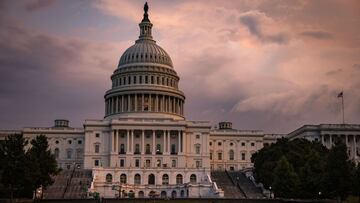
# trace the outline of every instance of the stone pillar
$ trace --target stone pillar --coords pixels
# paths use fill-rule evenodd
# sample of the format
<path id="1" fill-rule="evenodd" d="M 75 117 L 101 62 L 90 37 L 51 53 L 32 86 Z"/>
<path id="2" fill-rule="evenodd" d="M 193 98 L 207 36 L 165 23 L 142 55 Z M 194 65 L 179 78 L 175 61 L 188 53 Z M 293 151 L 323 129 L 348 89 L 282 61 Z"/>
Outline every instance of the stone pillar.
<path id="1" fill-rule="evenodd" d="M 116 96 L 115 99 L 115 111 L 117 114 L 118 110 L 118 96 Z"/>
<path id="2" fill-rule="evenodd" d="M 127 134 L 126 136 L 127 142 L 126 151 L 127 155 L 130 151 L 129 145 L 130 147 L 129 141 L 130 143 L 129 134 L 129 130 L 126 130 Z"/>
<path id="3" fill-rule="evenodd" d="M 152 154 L 155 155 L 156 154 L 155 145 L 155 132 L 156 131 L 152 130 Z"/>
<path id="4" fill-rule="evenodd" d="M 170 133 L 167 129 L 166 133 L 167 135 L 167 150 L 169 154 L 171 152 L 170 145 Z"/>
<path id="5" fill-rule="evenodd" d="M 142 130 L 141 140 L 142 138 L 141 143 L 141 154 L 145 154 L 145 141 L 144 136 L 145 138 L 144 132 L 146 131 Z"/>
<path id="6" fill-rule="evenodd" d="M 141 111 L 144 111 L 144 94 L 142 94 L 142 100 L 141 107 Z"/>
<path id="7" fill-rule="evenodd" d="M 333 146 L 332 139 L 332 135 L 330 133 L 329 136 L 330 148 Z"/>
<path id="8" fill-rule="evenodd" d="M 135 113 L 138 109 L 137 108 L 138 105 L 137 104 L 137 94 L 135 94 Z"/>
<path id="9" fill-rule="evenodd" d="M 178 136 L 178 151 L 177 149 L 179 155 L 180 152 L 181 154 L 181 149 L 180 151 L 181 147 L 181 140 L 180 131 L 177 131 L 177 136 L 178 134 L 177 138 Z"/>
<path id="10" fill-rule="evenodd" d="M 353 148 L 354 158 L 355 162 L 357 158 L 357 150 L 356 139 L 356 135 L 353 135 Z"/>
<path id="11" fill-rule="evenodd" d="M 128 100 L 127 105 L 127 111 L 130 112 L 130 94 L 128 94 L 127 97 L 128 97 L 127 100 Z"/>
<path id="12" fill-rule="evenodd" d="M 166 112 L 165 105 L 165 95 L 163 95 L 162 98 L 163 102 L 162 100 L 162 112 Z"/>
<path id="13" fill-rule="evenodd" d="M 165 131 L 162 132 L 163 136 L 163 153 L 166 153 L 167 152 L 166 147 L 166 136 Z"/>
<path id="14" fill-rule="evenodd" d="M 122 95 L 121 98 L 121 112 L 124 112 L 124 95 Z"/>
<path id="15" fill-rule="evenodd" d="M 119 154 L 119 147 L 120 133 L 122 131 L 118 130 L 117 132 L 117 136 L 116 147 L 116 153 Z"/>
<path id="16" fill-rule="evenodd" d="M 183 148 L 184 144 L 183 133 L 182 129 L 180 132 L 181 138 L 181 152 L 183 153 L 184 152 Z M 206 146 L 208 146 L 207 143 Z M 202 148 L 204 148 L 203 146 Z"/>
<path id="17" fill-rule="evenodd" d="M 158 100 L 158 96 L 156 93 L 155 100 L 155 112 L 158 112 L 159 110 Z"/>
<path id="18" fill-rule="evenodd" d="M 134 130 L 132 130 L 130 131 L 131 135 L 130 133 L 131 137 L 131 141 L 130 148 L 131 153 L 134 153 Z"/>
<path id="19" fill-rule="evenodd" d="M 111 151 L 112 152 L 116 151 L 114 149 L 114 142 L 115 132 L 116 131 L 112 130 L 112 133 L 110 141 Z"/>
<path id="20" fill-rule="evenodd" d="M 153 111 L 153 110 L 152 107 L 153 109 L 152 102 L 152 96 L 150 93 L 148 96 L 148 111 Z"/>

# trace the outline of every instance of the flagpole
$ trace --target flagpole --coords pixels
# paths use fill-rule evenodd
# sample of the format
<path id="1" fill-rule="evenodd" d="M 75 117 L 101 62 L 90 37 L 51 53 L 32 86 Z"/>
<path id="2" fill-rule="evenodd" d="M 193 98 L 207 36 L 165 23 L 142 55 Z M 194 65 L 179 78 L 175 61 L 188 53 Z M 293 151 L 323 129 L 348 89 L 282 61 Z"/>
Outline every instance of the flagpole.
<path id="1" fill-rule="evenodd" d="M 341 99 L 342 97 L 342 112 L 343 124 L 345 124 L 344 115 L 344 95 L 342 95 Z"/>

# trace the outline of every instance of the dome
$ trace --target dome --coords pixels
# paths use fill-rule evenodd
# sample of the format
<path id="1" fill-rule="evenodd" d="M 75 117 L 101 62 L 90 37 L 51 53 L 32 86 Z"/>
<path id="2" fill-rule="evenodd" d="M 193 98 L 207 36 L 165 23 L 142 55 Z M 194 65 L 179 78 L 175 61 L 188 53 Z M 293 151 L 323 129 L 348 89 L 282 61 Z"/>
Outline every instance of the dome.
<path id="1" fill-rule="evenodd" d="M 161 64 L 165 65 L 170 67 L 168 68 L 173 68 L 172 62 L 170 57 L 163 48 L 162 48 L 155 43 L 155 41 L 151 40 L 137 40 L 135 44 L 127 49 L 123 54 L 120 59 L 118 67 L 119 69 L 123 65 L 131 63 L 152 63 Z"/>

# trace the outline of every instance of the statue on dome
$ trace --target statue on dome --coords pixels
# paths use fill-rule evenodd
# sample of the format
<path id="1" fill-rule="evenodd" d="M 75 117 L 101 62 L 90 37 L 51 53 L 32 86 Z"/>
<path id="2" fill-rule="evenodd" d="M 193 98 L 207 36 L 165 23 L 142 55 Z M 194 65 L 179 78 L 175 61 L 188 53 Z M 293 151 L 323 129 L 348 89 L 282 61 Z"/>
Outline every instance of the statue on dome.
<path id="1" fill-rule="evenodd" d="M 144 4 L 144 12 L 147 13 L 149 8 L 147 2 Z"/>

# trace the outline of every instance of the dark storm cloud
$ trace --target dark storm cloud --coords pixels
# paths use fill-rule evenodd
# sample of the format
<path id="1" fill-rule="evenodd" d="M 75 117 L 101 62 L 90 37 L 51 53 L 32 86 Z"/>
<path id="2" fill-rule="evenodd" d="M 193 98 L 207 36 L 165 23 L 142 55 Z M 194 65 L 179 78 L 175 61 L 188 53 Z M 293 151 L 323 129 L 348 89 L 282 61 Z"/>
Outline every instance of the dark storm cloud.
<path id="1" fill-rule="evenodd" d="M 48 7 L 54 4 L 55 2 L 55 0 L 32 0 L 28 2 L 25 5 L 26 10 L 30 11 L 34 11 L 40 9 Z"/>
<path id="2" fill-rule="evenodd" d="M 262 29 L 262 17 L 259 13 L 253 12 L 248 12 L 241 16 L 240 17 L 240 22 L 247 27 L 247 28 L 251 34 L 257 37 L 260 41 L 274 43 L 281 44 L 285 44 L 289 41 L 289 37 L 287 34 L 283 33 L 269 34 L 265 34 Z"/>
<path id="3" fill-rule="evenodd" d="M 333 38 L 333 35 L 331 33 L 323 31 L 305 31 L 301 33 L 299 33 L 303 36 L 304 36 L 317 39 L 329 39 Z"/>
<path id="4" fill-rule="evenodd" d="M 54 119 L 59 118 L 68 118 L 75 122 L 75 126 L 80 126 L 85 118 L 101 117 L 103 101 L 102 100 L 102 95 L 107 84 L 106 82 L 99 84 L 99 80 L 95 78 L 88 79 L 86 86 L 81 76 L 84 69 L 91 71 L 92 67 L 86 67 L 89 63 L 82 61 L 83 55 L 93 48 L 83 42 L 76 40 L 67 40 L 61 39 L 45 34 L 33 32 L 13 22 L 1 21 L 0 38 L 0 115 L 0 128 L 13 128 L 27 126 L 46 125 Z M 94 63 L 102 64 L 102 68 L 106 68 L 109 63 L 103 63 L 104 59 L 99 54 L 98 58 L 90 59 L 85 61 L 94 60 Z M 90 74 L 85 77 L 91 77 Z M 109 79 L 104 77 L 104 80 Z"/>

